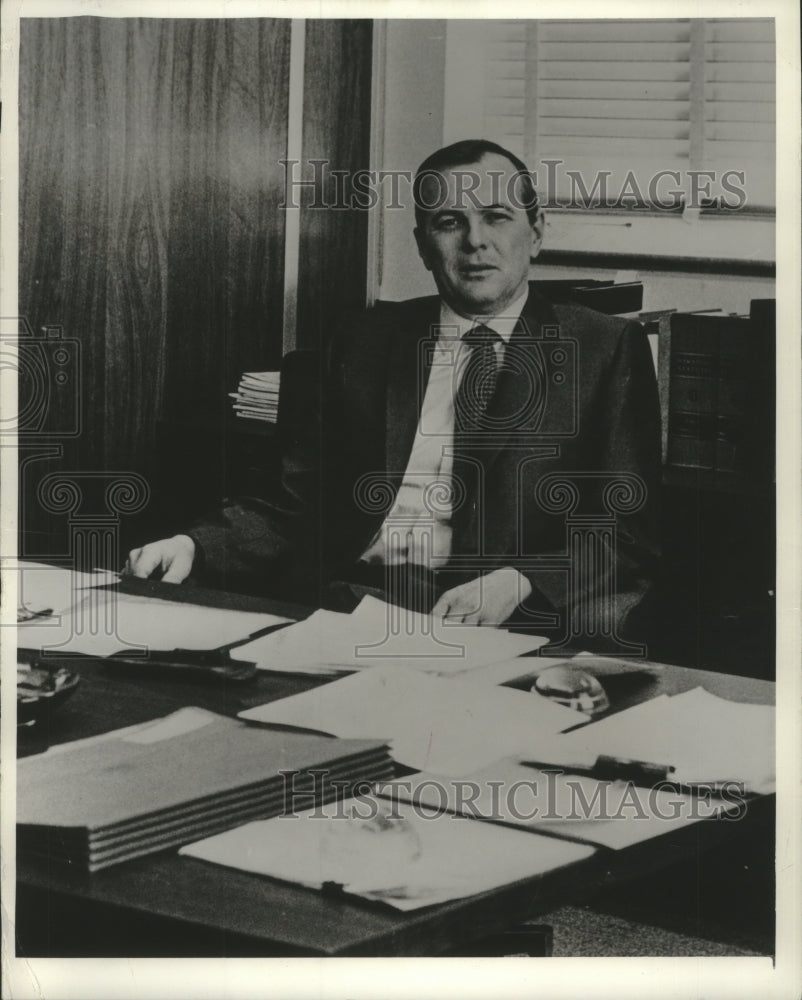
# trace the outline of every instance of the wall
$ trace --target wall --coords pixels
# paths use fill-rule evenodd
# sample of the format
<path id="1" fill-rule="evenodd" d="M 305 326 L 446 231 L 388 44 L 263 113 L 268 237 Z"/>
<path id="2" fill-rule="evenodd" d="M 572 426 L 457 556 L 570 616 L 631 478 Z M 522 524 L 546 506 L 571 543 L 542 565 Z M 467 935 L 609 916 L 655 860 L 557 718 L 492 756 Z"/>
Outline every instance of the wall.
<path id="1" fill-rule="evenodd" d="M 288 129 L 291 32 L 290 19 L 157 19 L 75 17 L 22 19 L 20 55 L 20 308 L 36 340 L 48 326 L 75 348 L 67 386 L 53 386 L 49 408 L 50 435 L 38 433 L 24 454 L 20 479 L 24 538 L 41 537 L 41 553 L 60 555 L 66 520 L 42 508 L 37 491 L 45 473 L 61 471 L 95 483 L 103 510 L 103 481 L 108 469 L 141 474 L 157 493 L 164 465 L 176 457 L 165 453 L 165 423 L 183 423 L 195 439 L 205 442 L 206 426 L 223 424 L 231 406 L 228 397 L 243 371 L 277 369 L 282 355 L 284 308 L 285 214 L 283 210 Z M 323 157 L 332 169 L 351 169 L 368 164 L 372 23 L 364 20 L 306 22 L 301 158 Z M 330 301 L 362 304 L 365 300 L 367 225 L 366 214 L 301 210 L 298 280 L 298 342 L 309 347 Z M 225 472 L 228 457 L 224 447 L 202 457 L 211 477 Z M 81 432 L 66 437 L 58 432 L 70 422 L 77 399 Z"/>
<path id="2" fill-rule="evenodd" d="M 71 451 L 79 467 L 147 469 L 159 415 L 217 409 L 221 395 L 246 364 L 270 366 L 280 357 L 283 280 L 283 173 L 277 162 L 286 149 L 289 22 L 270 20 L 191 21 L 187 20 L 70 18 L 22 21 L 20 146 L 21 152 L 20 308 L 35 329 L 54 324 L 82 344 L 83 431 Z"/>
<path id="3" fill-rule="evenodd" d="M 349 172 L 368 165 L 370 145 L 372 22 L 367 20 L 308 20 L 305 29 L 303 128 L 301 177 L 309 179 L 315 176 L 308 163 L 313 159 L 326 160 L 325 170 L 318 175 L 315 190 L 305 189 L 297 201 L 301 204 L 296 346 L 300 348 L 316 348 L 333 315 L 345 307 L 364 306 L 366 297 L 368 213 L 355 209 L 312 208 L 313 204 L 350 204 L 352 189 L 347 179 L 338 186 L 335 171 Z"/>
<path id="4" fill-rule="evenodd" d="M 423 159 L 442 144 L 443 128 L 443 107 L 446 22 L 441 20 L 391 20 L 387 24 L 383 157 L 379 167 L 386 170 L 414 171 Z M 413 236 L 414 215 L 408 186 L 401 186 L 399 200 L 404 208 L 386 208 L 383 215 L 378 281 L 379 297 L 393 300 L 433 293 L 434 285 L 418 256 Z"/>

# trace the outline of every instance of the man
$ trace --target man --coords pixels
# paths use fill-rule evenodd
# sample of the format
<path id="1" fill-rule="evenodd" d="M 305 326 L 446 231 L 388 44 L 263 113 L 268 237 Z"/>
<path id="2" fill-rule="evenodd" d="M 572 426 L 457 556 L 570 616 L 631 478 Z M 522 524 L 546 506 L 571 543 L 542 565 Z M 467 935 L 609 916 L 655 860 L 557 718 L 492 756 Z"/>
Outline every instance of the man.
<path id="1" fill-rule="evenodd" d="M 530 264 L 541 248 L 545 220 L 525 164 L 503 148 L 483 140 L 469 140 L 441 149 L 423 162 L 415 177 L 416 241 L 423 263 L 433 276 L 440 296 L 380 305 L 346 321 L 332 339 L 322 380 L 320 423 L 285 458 L 281 485 L 273 498 L 231 500 L 216 517 L 183 534 L 132 551 L 127 571 L 144 578 L 160 569 L 163 581 L 180 582 L 191 573 L 218 585 L 254 588 L 316 600 L 332 580 L 374 582 L 413 581 L 413 602 L 447 618 L 476 624 L 527 623 L 535 627 L 564 620 L 590 622 L 589 632 L 622 630 L 648 590 L 658 550 L 654 504 L 659 477 L 659 411 L 651 357 L 640 327 L 578 306 L 548 304 L 528 282 Z M 608 499 L 617 479 L 629 499 L 612 517 Z M 575 516 L 585 527 L 567 534 L 566 513 Z"/>

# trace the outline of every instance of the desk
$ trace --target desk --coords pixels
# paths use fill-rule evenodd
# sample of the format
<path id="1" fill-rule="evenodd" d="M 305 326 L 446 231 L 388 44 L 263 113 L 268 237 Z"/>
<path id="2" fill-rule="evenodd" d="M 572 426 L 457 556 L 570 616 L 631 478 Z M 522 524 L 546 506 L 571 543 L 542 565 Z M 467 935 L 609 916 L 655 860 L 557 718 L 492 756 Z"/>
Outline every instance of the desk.
<path id="1" fill-rule="evenodd" d="M 156 956 L 437 955 L 499 932 L 513 924 L 634 878 L 639 878 L 759 829 L 770 839 L 774 808 L 773 796 L 752 801 L 746 819 L 738 823 L 703 822 L 619 852 L 600 850 L 582 863 L 460 901 L 405 914 L 357 900 L 329 898 L 314 891 L 213 866 L 168 851 L 86 876 L 23 858 L 18 858 L 18 954 L 32 956 Z M 191 703 L 232 716 L 240 710 L 313 687 L 320 682 L 317 678 L 263 673 L 251 684 L 216 686 L 110 674 L 100 663 L 79 666 L 83 681 L 73 698 L 54 714 L 48 731 L 20 735 L 20 756 L 40 751 L 52 745 L 154 718 Z M 738 700 L 773 703 L 773 683 L 667 665 L 662 673 L 615 699 L 614 708 L 623 708 L 663 693 L 678 693 L 701 684 L 714 693 Z M 199 603 L 234 604 L 246 610 L 288 611 L 271 602 L 150 583 L 130 583 L 125 588 Z"/>

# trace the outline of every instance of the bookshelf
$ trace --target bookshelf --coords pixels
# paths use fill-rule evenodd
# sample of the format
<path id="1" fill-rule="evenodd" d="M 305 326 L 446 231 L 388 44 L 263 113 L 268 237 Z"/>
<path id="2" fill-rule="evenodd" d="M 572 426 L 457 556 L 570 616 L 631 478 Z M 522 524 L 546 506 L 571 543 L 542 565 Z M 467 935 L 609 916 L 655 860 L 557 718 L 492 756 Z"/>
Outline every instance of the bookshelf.
<path id="1" fill-rule="evenodd" d="M 768 300 L 753 300 L 749 316 L 729 316 L 722 314 L 670 314 L 655 320 L 659 340 L 658 377 L 663 424 L 662 531 L 664 556 L 661 601 L 661 626 L 656 637 L 656 658 L 771 679 L 774 675 L 776 535 L 774 467 L 775 429 L 775 302 Z"/>

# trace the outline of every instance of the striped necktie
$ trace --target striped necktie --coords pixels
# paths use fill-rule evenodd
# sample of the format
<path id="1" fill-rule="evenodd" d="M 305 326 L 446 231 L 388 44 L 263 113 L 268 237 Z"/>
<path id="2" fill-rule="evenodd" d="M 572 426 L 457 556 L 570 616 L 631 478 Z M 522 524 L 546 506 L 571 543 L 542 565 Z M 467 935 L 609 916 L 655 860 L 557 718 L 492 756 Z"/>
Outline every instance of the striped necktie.
<path id="1" fill-rule="evenodd" d="M 484 417 L 495 390 L 497 381 L 498 363 L 495 346 L 501 338 L 494 330 L 480 324 L 469 331 L 463 336 L 463 340 L 471 349 L 454 401 L 455 431 L 462 432 L 481 429 L 485 426 Z"/>

